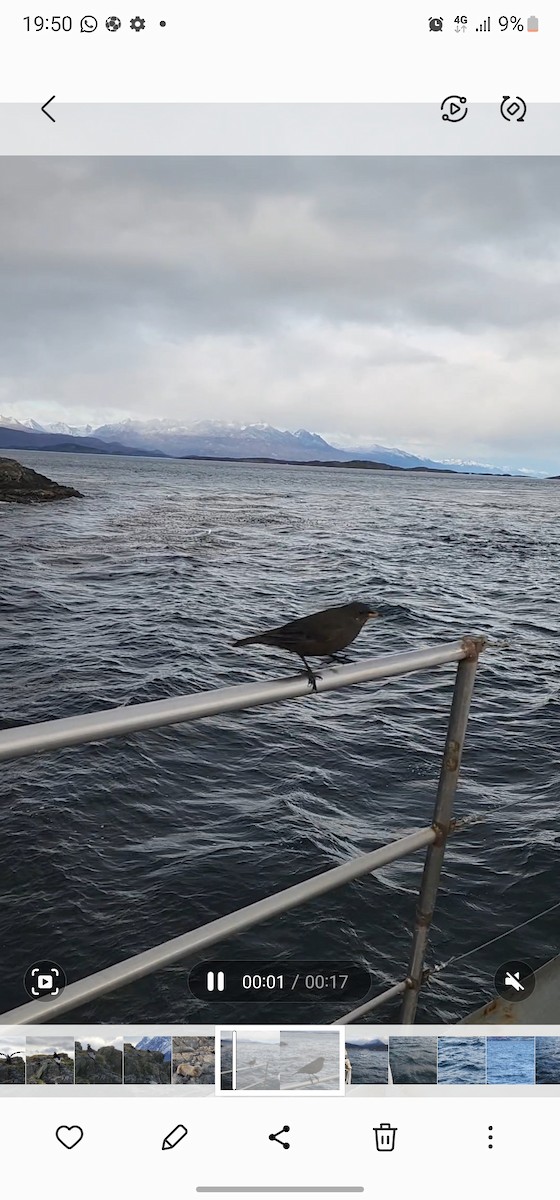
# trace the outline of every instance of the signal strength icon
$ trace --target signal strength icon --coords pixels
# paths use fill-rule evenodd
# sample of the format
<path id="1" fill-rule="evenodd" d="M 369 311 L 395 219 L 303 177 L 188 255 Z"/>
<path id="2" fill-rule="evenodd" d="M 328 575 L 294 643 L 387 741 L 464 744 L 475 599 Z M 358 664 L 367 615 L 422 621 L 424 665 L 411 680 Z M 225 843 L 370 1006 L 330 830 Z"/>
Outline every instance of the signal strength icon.
<path id="1" fill-rule="evenodd" d="M 490 32 L 491 25 L 491 21 L 490 17 L 485 18 L 480 25 L 475 27 L 475 32 Z"/>

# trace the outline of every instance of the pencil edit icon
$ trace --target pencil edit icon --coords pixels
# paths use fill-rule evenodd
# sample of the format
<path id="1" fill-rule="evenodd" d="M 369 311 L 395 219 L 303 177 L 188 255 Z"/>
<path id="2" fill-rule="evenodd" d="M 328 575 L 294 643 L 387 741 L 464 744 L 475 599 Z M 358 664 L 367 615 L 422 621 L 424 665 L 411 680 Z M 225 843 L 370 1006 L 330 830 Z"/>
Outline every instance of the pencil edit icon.
<path id="1" fill-rule="evenodd" d="M 162 1150 L 168 1150 L 173 1148 L 187 1135 L 188 1131 L 184 1125 L 179 1124 L 169 1133 L 165 1136 L 162 1145 Z"/>

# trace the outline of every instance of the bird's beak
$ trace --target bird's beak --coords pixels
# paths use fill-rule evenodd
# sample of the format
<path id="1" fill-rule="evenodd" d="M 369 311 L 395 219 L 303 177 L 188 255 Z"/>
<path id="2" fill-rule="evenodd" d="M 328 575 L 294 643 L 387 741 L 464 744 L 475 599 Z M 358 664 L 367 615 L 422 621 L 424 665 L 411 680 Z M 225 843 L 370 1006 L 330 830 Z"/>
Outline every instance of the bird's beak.
<path id="1" fill-rule="evenodd" d="M 377 617 L 380 615 L 379 612 L 375 611 L 369 611 L 367 617 L 367 619 L 369 619 Z"/>

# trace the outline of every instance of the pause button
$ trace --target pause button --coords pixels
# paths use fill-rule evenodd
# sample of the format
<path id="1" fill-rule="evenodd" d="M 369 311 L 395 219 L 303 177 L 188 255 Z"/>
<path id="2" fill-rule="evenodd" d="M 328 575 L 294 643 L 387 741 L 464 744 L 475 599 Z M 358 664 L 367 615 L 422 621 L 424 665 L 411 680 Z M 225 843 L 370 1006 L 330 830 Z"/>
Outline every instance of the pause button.
<path id="1" fill-rule="evenodd" d="M 206 983 L 207 991 L 212 992 L 215 990 L 223 992 L 225 988 L 225 973 L 222 971 L 215 972 L 211 970 L 207 972 Z"/>

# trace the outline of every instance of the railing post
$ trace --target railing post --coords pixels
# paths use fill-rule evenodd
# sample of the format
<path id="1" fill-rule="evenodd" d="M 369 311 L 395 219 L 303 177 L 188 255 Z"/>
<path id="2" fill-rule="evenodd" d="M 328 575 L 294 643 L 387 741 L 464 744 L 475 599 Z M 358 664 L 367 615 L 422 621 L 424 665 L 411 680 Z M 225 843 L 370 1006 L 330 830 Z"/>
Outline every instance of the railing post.
<path id="1" fill-rule="evenodd" d="M 483 638 L 464 640 L 469 653 L 458 665 L 445 746 L 432 822 L 438 838 L 427 850 L 416 911 L 412 945 L 407 978 L 407 987 L 401 1009 L 401 1023 L 406 1024 L 413 1023 L 417 1007 L 419 991 L 422 984 L 424 961 L 439 885 L 444 854 L 453 814 L 454 803 L 479 653 L 483 650 L 485 643 Z"/>

